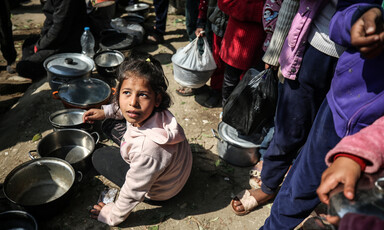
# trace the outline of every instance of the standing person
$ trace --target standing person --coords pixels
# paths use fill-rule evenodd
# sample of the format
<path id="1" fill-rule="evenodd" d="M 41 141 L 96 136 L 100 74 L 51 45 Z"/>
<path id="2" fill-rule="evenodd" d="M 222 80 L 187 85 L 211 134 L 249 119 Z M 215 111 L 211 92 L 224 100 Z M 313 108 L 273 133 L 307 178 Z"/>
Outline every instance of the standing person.
<path id="1" fill-rule="evenodd" d="M 343 137 L 354 134 L 384 115 L 384 102 L 383 98 L 384 82 L 381 74 L 384 70 L 383 62 L 384 58 L 383 45 L 384 34 L 383 29 L 384 22 L 380 5 L 382 1 L 376 1 L 377 4 L 348 1 L 339 1 L 338 10 L 333 17 L 330 24 L 330 38 L 339 44 L 349 48 L 340 56 L 328 94 L 319 110 L 306 142 L 294 163 L 273 203 L 270 215 L 264 225 L 264 229 L 293 229 L 320 203 L 315 190 L 320 184 L 321 176 L 326 167 L 324 160 L 325 156 Z"/>
<path id="2" fill-rule="evenodd" d="M 122 65 L 119 80 L 120 84 L 117 89 L 116 102 L 101 109 L 92 109 L 85 112 L 83 118 L 85 122 L 91 122 L 95 120 L 102 120 L 106 118 L 125 119 L 127 129 L 121 140 L 120 150 L 114 147 L 104 147 L 95 151 L 92 158 L 93 164 L 96 170 L 121 188 L 119 196 L 115 202 L 107 204 L 101 202 L 95 205 L 91 211 L 92 217 L 111 226 L 117 225 L 125 220 L 133 209 L 137 205 L 145 199 L 160 201 L 167 200 L 179 193 L 184 186 L 190 174 L 192 165 L 192 155 L 191 150 L 183 130 L 169 110 L 171 99 L 166 91 L 168 84 L 160 63 L 152 57 L 146 58 L 137 58 Z"/>
<path id="3" fill-rule="evenodd" d="M 271 142 L 263 157 L 263 163 L 261 173 L 261 187 L 243 191 L 233 200 L 232 207 L 237 214 L 243 215 L 260 205 L 265 204 L 275 196 L 300 148 L 304 145 L 318 110 L 328 91 L 338 58 L 345 48 L 330 40 L 328 25 L 336 9 L 337 1 L 310 1 L 302 0 L 285 41 L 279 59 L 281 72 L 285 80 L 279 86 L 278 102 L 275 120 L 275 131 Z"/>
<path id="4" fill-rule="evenodd" d="M 167 16 L 169 4 L 169 0 L 154 0 L 153 2 L 155 10 L 155 16 L 156 18 L 154 27 L 150 29 L 147 39 L 150 43 L 156 44 L 160 44 L 164 42 L 164 35 L 166 30 L 166 26 Z"/>
<path id="5" fill-rule="evenodd" d="M 30 78 L 33 80 L 39 79 L 46 75 L 46 71 L 43 66 L 44 60 L 51 55 L 59 53 L 72 52 L 81 53 L 81 48 L 80 39 L 83 32 L 86 19 L 86 3 L 82 0 L 47 0 L 42 10 L 46 18 L 43 27 L 39 36 L 26 39 L 23 45 L 22 60 L 17 64 L 16 69 L 20 76 Z"/>
<path id="6" fill-rule="evenodd" d="M 211 34 L 212 36 L 212 54 L 214 59 L 217 66 L 214 72 L 211 76 L 210 83 L 209 97 L 199 104 L 205 107 L 212 108 L 221 106 L 222 96 L 221 98 L 221 93 L 223 82 L 225 68 L 225 64 L 220 57 L 221 42 L 227 24 L 228 16 L 225 14 L 218 8 L 216 0 L 200 0 L 199 8 L 199 12 L 197 22 L 197 27 L 194 32 L 196 36 L 208 36 L 208 40 Z M 201 92 L 205 88 L 193 89 L 186 87 L 182 87 L 178 89 L 177 88 L 176 93 L 182 96 L 187 96 L 197 94 Z M 202 33 L 203 30 L 206 33 Z M 211 30 L 214 33 L 210 33 Z"/>
<path id="7" fill-rule="evenodd" d="M 12 30 L 12 22 L 10 16 L 10 8 L 9 1 L 7 0 L 0 0 L 0 45 L 1 51 L 5 60 L 7 61 L 7 66 L 6 68 L 9 73 L 14 73 L 14 69 L 10 66 L 15 62 L 17 54 L 16 50 L 15 50 L 13 37 Z"/>
<path id="8" fill-rule="evenodd" d="M 227 25 L 221 45 L 220 54 L 221 59 L 226 63 L 222 91 L 222 104 L 224 105 L 232 92 L 239 82 L 242 74 L 250 68 L 259 65 L 261 62 L 262 50 L 265 34 L 262 23 L 262 16 L 264 1 L 247 1 L 225 0 L 218 0 L 218 6 L 225 14 L 229 16 Z"/>

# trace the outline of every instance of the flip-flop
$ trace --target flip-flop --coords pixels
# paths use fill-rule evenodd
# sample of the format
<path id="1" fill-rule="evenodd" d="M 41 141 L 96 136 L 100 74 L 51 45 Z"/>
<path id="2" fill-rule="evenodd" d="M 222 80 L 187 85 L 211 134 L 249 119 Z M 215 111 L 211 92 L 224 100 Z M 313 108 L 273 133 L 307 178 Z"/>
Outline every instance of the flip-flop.
<path id="1" fill-rule="evenodd" d="M 246 215 L 247 214 L 258 206 L 258 203 L 256 199 L 252 196 L 248 190 L 243 190 L 243 191 L 236 195 L 236 197 L 232 199 L 230 204 L 231 206 L 232 211 L 237 215 L 240 216 Z M 244 208 L 244 211 L 239 211 L 235 210 L 234 206 L 234 202 L 236 198 L 237 199 L 240 201 Z"/>
<path id="2" fill-rule="evenodd" d="M 194 89 L 187 87 L 180 87 L 182 88 L 176 89 L 176 93 L 181 96 L 191 96 L 195 95 Z"/>
<path id="3" fill-rule="evenodd" d="M 260 160 L 255 166 L 254 168 L 249 171 L 250 176 L 249 183 L 251 187 L 255 189 L 260 188 L 262 182 L 261 179 L 261 170 L 258 166 L 260 162 Z"/>

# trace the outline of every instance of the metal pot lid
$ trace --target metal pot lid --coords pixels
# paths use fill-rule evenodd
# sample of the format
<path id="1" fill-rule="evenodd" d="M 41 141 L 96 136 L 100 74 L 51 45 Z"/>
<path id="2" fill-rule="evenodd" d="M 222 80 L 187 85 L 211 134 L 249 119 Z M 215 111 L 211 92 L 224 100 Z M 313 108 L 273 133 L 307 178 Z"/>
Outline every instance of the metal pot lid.
<path id="1" fill-rule="evenodd" d="M 111 89 L 109 85 L 103 81 L 95 78 L 91 78 L 89 79 L 76 79 L 71 81 L 67 84 L 61 85 L 58 90 L 59 97 L 70 104 L 77 106 L 84 107 L 98 104 L 109 98 L 111 94 Z"/>
<path id="2" fill-rule="evenodd" d="M 145 3 L 137 3 L 126 7 L 125 10 L 128 12 L 136 12 L 149 9 L 149 5 Z"/>
<path id="3" fill-rule="evenodd" d="M 86 110 L 80 109 L 66 109 L 64 110 L 56 111 L 50 115 L 49 119 L 52 125 L 59 127 L 68 126 L 74 126 L 78 125 L 83 124 L 83 115 Z"/>
<path id="4" fill-rule="evenodd" d="M 232 144 L 234 144 L 240 147 L 247 148 L 255 148 L 260 146 L 262 139 L 262 138 L 261 134 L 255 134 L 248 136 L 243 135 L 239 134 L 237 130 L 233 127 L 229 125 L 224 122 L 220 122 L 218 126 L 218 132 L 221 138 L 226 141 Z"/>
<path id="5" fill-rule="evenodd" d="M 60 54 L 53 55 L 47 58 L 44 62 L 44 66 L 46 70 L 52 73 L 57 75 L 72 76 L 80 76 L 86 74 L 91 71 L 94 67 L 94 63 L 92 59 L 84 55 L 77 53 L 62 53 Z"/>
<path id="6" fill-rule="evenodd" d="M 95 62 L 96 65 L 100 67 L 116 67 L 118 66 L 124 61 L 125 57 L 121 52 L 113 50 L 106 50 L 108 51 L 103 51 L 99 53 L 96 54 L 94 58 Z"/>

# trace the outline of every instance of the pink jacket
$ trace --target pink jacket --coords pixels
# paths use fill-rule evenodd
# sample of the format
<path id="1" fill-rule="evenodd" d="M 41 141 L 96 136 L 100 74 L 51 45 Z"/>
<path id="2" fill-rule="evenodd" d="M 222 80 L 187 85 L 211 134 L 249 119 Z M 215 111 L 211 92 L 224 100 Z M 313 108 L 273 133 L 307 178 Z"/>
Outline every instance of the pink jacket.
<path id="1" fill-rule="evenodd" d="M 342 139 L 332 150 L 330 150 L 326 156 L 326 164 L 329 166 L 332 162 L 335 155 L 341 153 L 346 153 L 354 155 L 359 157 L 367 161 L 365 172 L 368 173 L 374 173 L 384 166 L 384 116 L 377 120 L 372 124 L 361 130 L 353 135 L 347 136 Z"/>
<path id="2" fill-rule="evenodd" d="M 317 1 L 313 0 L 300 0 L 300 5 L 297 13 L 293 20 L 290 30 L 284 44 L 280 55 L 279 62 L 281 66 L 281 71 L 284 77 L 293 80 L 295 80 L 298 72 L 300 68 L 303 56 L 307 43 L 307 39 L 312 21 L 315 17 L 317 13 L 328 1 L 328 0 Z"/>
<path id="3" fill-rule="evenodd" d="M 112 226 L 117 225 L 125 220 L 132 210 L 146 197 L 150 199 L 159 201 L 169 199 L 178 194 L 185 184 L 190 174 L 192 166 L 192 155 L 191 150 L 182 128 L 170 111 L 166 110 L 162 112 L 156 112 L 146 121 L 142 127 L 134 127 L 129 123 L 127 123 L 127 130 L 123 137 L 120 149 L 122 158 L 131 166 L 127 173 L 124 185 L 122 186 L 117 200 L 104 206 L 99 215 L 98 220 Z M 106 106 L 102 108 L 106 111 L 107 118 L 116 117 L 112 110 L 112 106 Z"/>

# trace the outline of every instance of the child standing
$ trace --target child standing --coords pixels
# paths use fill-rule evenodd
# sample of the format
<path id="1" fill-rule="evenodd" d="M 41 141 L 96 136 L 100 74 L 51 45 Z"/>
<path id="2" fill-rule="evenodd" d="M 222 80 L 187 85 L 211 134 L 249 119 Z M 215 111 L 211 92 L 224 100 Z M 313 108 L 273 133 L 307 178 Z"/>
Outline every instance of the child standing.
<path id="1" fill-rule="evenodd" d="M 127 125 L 127 129 L 121 140 L 120 150 L 114 147 L 104 147 L 95 151 L 92 159 L 95 169 L 105 177 L 121 187 L 119 196 L 115 202 L 105 204 L 101 202 L 95 205 L 91 211 L 91 217 L 112 226 L 117 225 L 125 220 L 133 209 L 137 205 L 146 198 L 152 200 L 161 201 L 169 199 L 178 194 L 185 184 L 190 174 L 192 165 L 192 153 L 182 128 L 168 109 L 171 102 L 170 97 L 167 92 L 168 83 L 159 62 L 151 57 L 132 60 L 123 64 L 120 70 L 119 83 L 115 103 L 105 106 L 101 109 L 93 109 L 86 111 L 83 118 L 86 123 L 109 118 L 121 119 L 125 118 Z"/>

